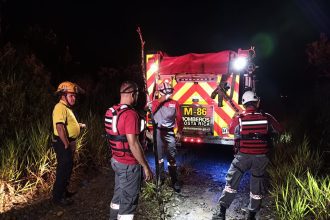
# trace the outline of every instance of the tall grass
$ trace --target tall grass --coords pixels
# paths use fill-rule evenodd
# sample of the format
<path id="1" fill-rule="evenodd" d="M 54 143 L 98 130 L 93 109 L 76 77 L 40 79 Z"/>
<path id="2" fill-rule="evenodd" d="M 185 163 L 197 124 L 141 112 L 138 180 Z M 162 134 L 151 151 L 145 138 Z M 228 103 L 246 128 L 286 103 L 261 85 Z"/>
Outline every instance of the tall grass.
<path id="1" fill-rule="evenodd" d="M 330 219 L 330 181 L 329 177 L 324 178 L 319 178 L 315 177 L 308 171 L 306 177 L 302 177 L 298 178 L 293 173 L 289 173 L 289 175 L 284 185 L 280 185 L 274 189 L 273 194 L 275 199 L 276 209 L 277 216 L 281 219 L 288 219 L 292 220 L 297 219 Z"/>
<path id="2" fill-rule="evenodd" d="M 322 176 L 320 172 L 322 165 L 322 157 L 318 150 L 312 150 L 310 142 L 306 135 L 299 144 L 292 141 L 281 144 L 277 147 L 269 171 L 272 182 L 272 188 L 271 193 L 275 200 L 276 215 L 280 219 L 298 220 L 303 219 L 329 219 L 330 201 L 330 182 L 329 176 Z"/>
<path id="3" fill-rule="evenodd" d="M 322 166 L 322 159 L 320 153 L 316 150 L 311 150 L 310 146 L 310 142 L 307 136 L 304 136 L 303 140 L 299 143 L 292 142 L 291 138 L 286 138 L 286 140 L 291 140 L 287 142 L 278 142 L 278 143 L 275 149 L 274 156 L 272 157 L 270 169 L 268 171 L 272 179 L 273 185 L 281 185 L 286 179 L 286 177 L 289 171 L 293 173 L 296 176 L 302 176 L 306 174 L 308 170 L 312 170 L 313 172 L 317 172 Z M 284 134 L 287 136 L 292 136 L 289 134 Z"/>
<path id="4" fill-rule="evenodd" d="M 109 151 L 106 139 L 104 133 L 105 135 L 104 124 L 104 120 L 103 116 L 97 114 L 93 114 L 90 110 L 86 116 L 85 115 L 86 130 L 85 128 L 86 136 L 86 140 L 85 144 L 87 149 L 88 155 L 86 155 L 86 159 L 91 162 L 96 166 L 104 166 L 107 164 L 109 156 Z"/>
<path id="5" fill-rule="evenodd" d="M 51 124 L 49 120 L 36 122 L 36 123 L 17 132 L 15 138 L 6 140 L 1 147 L 0 153 L 1 157 L 0 164 L 0 212 L 6 209 L 15 198 L 15 197 L 30 194 L 39 190 L 49 192 L 55 178 L 56 158 L 54 151 L 51 146 L 52 132 L 50 128 Z M 85 167 L 90 164 L 103 165 L 106 163 L 107 156 L 107 150 L 105 141 L 101 134 L 103 134 L 103 121 L 96 116 L 90 115 L 86 120 L 88 129 L 84 129 L 75 144 L 77 144 L 74 161 L 74 172 L 81 167 Z"/>
<path id="6" fill-rule="evenodd" d="M 49 146 L 49 139 L 50 135 L 47 123 L 38 123 L 34 126 L 31 126 L 16 132 L 16 137 L 13 139 L 8 139 L 2 144 L 1 149 L 0 177 L 1 177 L 0 185 L 2 196 L 8 198 L 22 195 L 23 194 L 34 191 L 37 187 L 45 190 L 49 189 L 51 177 L 55 166 L 55 156 Z M 6 204 L 2 204 L 3 207 Z"/>
<path id="7" fill-rule="evenodd" d="M 309 209 L 307 199 L 304 195 L 303 197 L 303 192 L 299 189 L 295 188 L 296 185 L 294 184 L 293 179 L 294 175 L 290 175 L 285 183 L 285 184 L 280 185 L 274 190 L 273 194 L 275 198 L 275 203 L 277 216 L 281 219 L 295 220 L 301 219 L 305 219 L 308 213 Z"/>

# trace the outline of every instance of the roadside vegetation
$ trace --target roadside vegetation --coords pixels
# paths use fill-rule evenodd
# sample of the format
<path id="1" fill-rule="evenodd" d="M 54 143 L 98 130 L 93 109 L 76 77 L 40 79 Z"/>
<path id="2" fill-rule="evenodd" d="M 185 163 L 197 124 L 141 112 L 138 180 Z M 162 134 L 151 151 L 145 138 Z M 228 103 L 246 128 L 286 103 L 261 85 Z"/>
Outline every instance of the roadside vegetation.
<path id="1" fill-rule="evenodd" d="M 309 44 L 307 48 L 307 53 L 310 65 L 313 67 L 312 78 L 308 89 L 297 102 L 296 114 L 290 115 L 291 119 L 287 121 L 287 132 L 280 137 L 276 142 L 271 165 L 269 172 L 271 180 L 271 193 L 275 202 L 275 209 L 278 219 L 298 220 L 303 219 L 330 219 L 330 185 L 329 166 L 330 142 L 329 138 L 330 124 L 330 93 L 328 89 L 330 81 L 329 57 L 330 53 L 330 43 L 325 35 L 321 35 L 320 40 Z"/>
<path id="2" fill-rule="evenodd" d="M 275 211 L 278 219 L 330 219 L 330 180 L 329 173 L 325 172 L 323 165 L 324 158 L 320 151 L 312 149 L 312 145 L 306 135 L 302 140 L 296 141 L 290 140 L 288 133 L 284 136 L 287 140 L 277 146 L 269 171 L 271 182 L 271 195 L 273 196 L 275 203 Z"/>
<path id="3" fill-rule="evenodd" d="M 52 83 L 53 75 L 45 65 L 32 50 L 25 47 L 18 49 L 9 43 L 0 45 L 0 164 L 0 213 L 10 209 L 13 205 L 27 202 L 50 192 L 55 176 L 56 159 L 54 151 L 51 147 L 52 131 L 51 116 L 53 107 L 57 101 L 54 95 L 55 88 L 59 80 Z M 271 194 L 274 199 L 275 205 L 274 209 L 279 219 L 330 219 L 330 182 L 328 162 L 330 139 L 330 96 L 328 88 L 329 82 L 329 54 L 330 48 L 328 39 L 324 37 L 308 46 L 309 61 L 318 76 L 310 87 L 312 94 L 304 97 L 305 102 L 298 99 L 307 106 L 299 105 L 297 112 L 303 110 L 302 114 L 292 116 L 292 123 L 287 122 L 287 132 L 276 141 L 271 166 L 269 170 L 271 181 Z M 98 70 L 93 79 L 81 77 L 77 74 L 68 79 L 76 82 L 86 90 L 87 94 L 80 99 L 77 108 L 79 121 L 86 123 L 87 127 L 77 141 L 77 148 L 73 178 L 79 178 L 80 171 L 92 167 L 106 166 L 109 152 L 104 138 L 103 115 L 107 107 L 118 101 L 117 92 L 120 80 L 131 79 L 137 82 L 142 87 L 143 79 L 137 67 L 131 67 L 124 70 L 118 70 L 104 67 Z M 143 206 L 147 206 L 151 216 L 161 216 L 164 212 L 162 204 L 166 202 L 171 195 L 171 190 L 165 188 L 158 191 L 153 183 L 144 186 L 144 190 L 141 198 Z M 142 97 L 139 103 L 142 107 L 145 102 Z M 67 67 L 68 59 L 61 65 Z M 307 104 L 305 100 L 314 100 Z M 111 82 L 111 87 L 107 86 Z"/>
<path id="4" fill-rule="evenodd" d="M 52 73 L 47 71 L 44 65 L 31 50 L 21 46 L 16 47 L 8 43 L 0 46 L 0 127 L 0 213 L 8 210 L 16 205 L 25 203 L 49 194 L 55 179 L 56 159 L 55 153 L 51 146 L 52 136 L 52 110 L 58 99 L 54 94 L 58 82 L 53 86 L 51 82 Z M 117 92 L 120 81 L 130 79 L 142 84 L 143 80 L 138 72 L 137 67 L 133 66 L 123 70 L 117 70 L 110 68 L 102 68 L 97 72 L 96 80 L 80 77 L 78 80 L 76 75 L 71 75 L 64 80 L 71 80 L 86 88 L 87 94 L 79 97 L 75 110 L 79 121 L 87 125 L 77 140 L 77 145 L 72 180 L 78 180 L 87 169 L 108 165 L 109 151 L 104 136 L 103 115 L 107 107 L 119 101 Z M 141 98 L 141 104 L 145 101 Z M 107 86 L 111 82 L 111 87 Z"/>

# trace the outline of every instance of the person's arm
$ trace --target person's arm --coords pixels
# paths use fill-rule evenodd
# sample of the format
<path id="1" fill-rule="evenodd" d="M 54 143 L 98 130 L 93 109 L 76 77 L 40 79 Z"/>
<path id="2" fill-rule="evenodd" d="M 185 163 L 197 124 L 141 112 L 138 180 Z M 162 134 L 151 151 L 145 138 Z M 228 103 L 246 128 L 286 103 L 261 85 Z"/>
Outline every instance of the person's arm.
<path id="1" fill-rule="evenodd" d="M 68 148 L 70 143 L 68 139 L 65 127 L 65 125 L 61 123 L 57 123 L 56 126 L 57 131 L 59 136 L 65 147 L 66 150 Z"/>
<path id="2" fill-rule="evenodd" d="M 126 134 L 126 135 L 130 149 L 133 155 L 136 159 L 142 166 L 144 170 L 145 176 L 145 180 L 148 181 L 152 179 L 153 177 L 153 175 L 148 163 L 145 158 L 144 152 L 143 152 L 141 144 L 139 142 L 138 135 L 134 134 Z"/>
<path id="3" fill-rule="evenodd" d="M 230 134 L 234 134 L 235 133 L 235 129 L 239 124 L 239 115 L 235 115 L 230 124 L 229 128 L 229 132 Z"/>
<path id="4" fill-rule="evenodd" d="M 152 113 L 156 113 L 155 112 L 162 103 L 172 98 L 174 96 L 172 95 L 164 95 L 159 98 L 152 101 Z"/>
<path id="5" fill-rule="evenodd" d="M 178 128 L 177 132 L 181 135 L 181 134 L 183 130 L 184 125 L 181 112 L 180 109 L 178 101 L 176 104 L 176 120 L 177 128 Z"/>
<path id="6" fill-rule="evenodd" d="M 271 115 L 267 113 L 266 114 L 268 119 L 274 131 L 278 132 L 276 133 L 281 133 L 283 132 L 283 128 L 279 122 Z"/>

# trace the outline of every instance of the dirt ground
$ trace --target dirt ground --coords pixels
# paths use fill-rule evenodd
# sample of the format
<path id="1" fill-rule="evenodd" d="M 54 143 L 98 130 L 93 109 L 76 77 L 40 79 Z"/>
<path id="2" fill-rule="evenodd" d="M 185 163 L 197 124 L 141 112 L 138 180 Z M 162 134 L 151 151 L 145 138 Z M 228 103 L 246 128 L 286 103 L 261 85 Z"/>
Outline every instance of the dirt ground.
<path id="1" fill-rule="evenodd" d="M 0 219 L 47 219 L 51 220 L 64 219 L 109 219 L 109 204 L 112 196 L 114 183 L 114 175 L 111 168 L 101 168 L 90 172 L 73 187 L 79 191 L 73 197 L 75 203 L 71 206 L 67 208 L 63 208 L 52 205 L 49 196 L 30 204 L 19 205 L 18 203 L 15 208 L 5 213 L 0 214 Z M 174 193 L 168 202 L 164 204 L 165 215 L 161 218 L 168 220 L 204 220 L 211 219 L 212 214 L 217 201 L 224 186 L 224 183 L 214 182 L 210 175 L 193 170 L 189 176 L 182 177 L 183 185 L 181 193 Z M 249 192 L 248 188 L 242 188 L 239 192 L 236 198 L 227 213 L 227 219 L 236 219 L 234 220 L 244 219 L 244 211 L 241 209 L 247 206 L 249 197 Z M 268 198 L 266 198 L 262 209 L 258 216 L 258 219 L 274 219 L 271 207 L 272 205 Z M 143 205 L 138 208 L 135 219 L 139 220 L 154 219 L 160 219 L 155 216 L 149 216 L 145 210 L 141 209 Z"/>

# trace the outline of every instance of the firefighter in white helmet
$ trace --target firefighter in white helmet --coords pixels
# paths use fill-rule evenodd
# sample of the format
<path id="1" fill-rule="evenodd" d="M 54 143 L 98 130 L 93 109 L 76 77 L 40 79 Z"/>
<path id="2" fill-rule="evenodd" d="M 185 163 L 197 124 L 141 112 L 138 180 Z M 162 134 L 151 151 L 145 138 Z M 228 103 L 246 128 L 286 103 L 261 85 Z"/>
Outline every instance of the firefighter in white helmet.
<path id="1" fill-rule="evenodd" d="M 234 116 L 230 125 L 229 133 L 235 134 L 235 144 L 237 148 L 237 152 L 226 175 L 226 185 L 220 197 L 216 211 L 211 219 L 215 220 L 220 219 L 225 219 L 226 210 L 230 205 L 234 199 L 241 179 L 245 172 L 250 171 L 251 175 L 250 182 L 250 202 L 248 208 L 249 211 L 247 219 L 255 219 L 256 213 L 260 210 L 261 202 L 265 189 L 263 183 L 265 171 L 269 160 L 266 154 L 268 153 L 269 149 L 268 137 L 273 133 L 278 133 L 282 132 L 282 127 L 272 115 L 263 112 L 259 110 L 259 97 L 252 91 L 246 91 L 242 97 L 242 103 L 245 109 L 242 113 Z"/>
<path id="2" fill-rule="evenodd" d="M 164 162 L 164 154 L 167 158 L 168 171 L 171 179 L 171 183 L 173 188 L 176 192 L 180 192 L 181 188 L 180 184 L 178 180 L 177 171 L 176 156 L 177 152 L 176 145 L 176 140 L 180 139 L 183 127 L 183 123 L 179 107 L 179 103 L 172 99 L 173 91 L 173 87 L 169 83 L 165 81 L 158 86 L 158 90 L 160 97 L 159 99 L 155 99 L 152 103 L 152 111 L 157 128 L 156 135 L 157 133 L 157 150 L 159 162 L 160 173 L 160 177 L 159 181 L 163 183 L 165 179 Z M 175 137 L 174 129 L 177 125 L 177 132 Z"/>
<path id="3" fill-rule="evenodd" d="M 73 157 L 76 147 L 76 138 L 79 136 L 81 128 L 87 127 L 86 125 L 78 122 L 74 114 L 72 109 L 76 101 L 76 97 L 78 93 L 83 93 L 83 91 L 77 84 L 67 81 L 66 81 L 59 84 L 56 93 L 59 97 L 59 102 L 55 105 L 52 116 L 53 120 L 53 141 L 52 145 L 56 154 L 57 161 L 56 176 L 53 188 L 53 200 L 54 204 L 62 206 L 72 205 L 73 201 L 69 199 L 74 193 L 68 191 L 68 187 L 70 178 L 72 172 L 73 164 Z"/>

